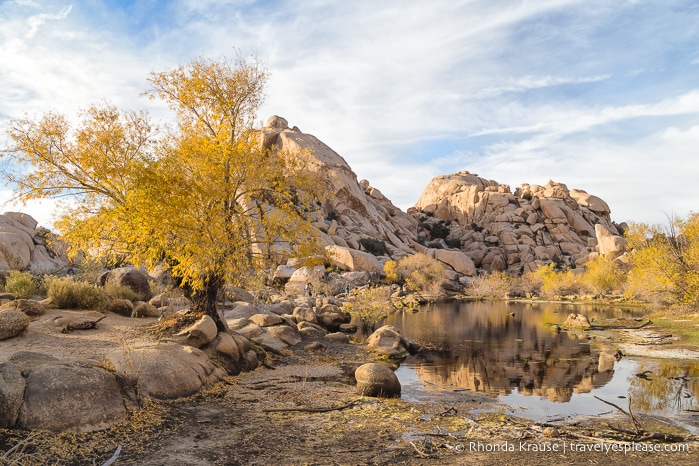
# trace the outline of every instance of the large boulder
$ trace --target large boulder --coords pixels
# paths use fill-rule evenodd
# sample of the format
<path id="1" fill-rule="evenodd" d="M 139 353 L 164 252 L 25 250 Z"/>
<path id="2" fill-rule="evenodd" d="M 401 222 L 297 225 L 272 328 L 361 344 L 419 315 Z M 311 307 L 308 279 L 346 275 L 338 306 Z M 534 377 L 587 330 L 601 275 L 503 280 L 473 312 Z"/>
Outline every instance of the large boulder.
<path id="1" fill-rule="evenodd" d="M 332 264 L 343 270 L 354 272 L 360 271 L 380 273 L 383 271 L 383 267 L 376 257 L 369 253 L 345 247 L 334 245 L 329 245 L 325 247 L 328 256 Z"/>
<path id="2" fill-rule="evenodd" d="M 128 287 L 136 293 L 141 301 L 148 301 L 151 297 L 151 291 L 148 276 L 146 273 L 132 267 L 122 267 L 105 272 L 100 278 L 100 285 L 106 287 L 110 285 Z"/>
<path id="3" fill-rule="evenodd" d="M 28 299 L 17 299 L 6 303 L 0 306 L 0 310 L 8 309 L 12 309 L 20 311 L 27 315 L 32 317 L 39 316 L 43 315 L 45 312 L 45 308 L 43 304 L 37 301 Z"/>
<path id="4" fill-rule="evenodd" d="M 210 316 L 205 315 L 196 322 L 178 333 L 172 338 L 182 345 L 200 348 L 212 342 L 216 337 L 218 332 L 216 323 L 214 321 Z"/>
<path id="5" fill-rule="evenodd" d="M 25 399 L 18 418 L 18 426 L 27 429 L 43 429 L 59 431 L 69 430 L 86 431 L 103 429 L 125 421 L 128 413 L 122 394 L 122 389 L 113 373 L 98 367 L 83 367 L 60 364 L 44 364 L 37 366 L 26 366 L 23 370 L 27 373 Z"/>
<path id="6" fill-rule="evenodd" d="M 393 326 L 386 325 L 381 327 L 371 334 L 367 340 L 367 345 L 369 349 L 391 359 L 401 359 L 409 356 L 409 345 L 403 337 L 398 329 Z"/>
<path id="7" fill-rule="evenodd" d="M 5 428 L 11 428 L 16 424 L 23 401 L 26 385 L 26 381 L 22 376 L 20 367 L 14 364 L 6 363 L 0 365 L 0 427 Z"/>
<path id="8" fill-rule="evenodd" d="M 267 332 L 279 339 L 287 345 L 292 346 L 297 344 L 301 342 L 302 340 L 300 332 L 296 328 L 290 327 L 287 325 L 277 325 L 279 326 L 268 327 L 266 328 Z"/>
<path id="9" fill-rule="evenodd" d="M 623 254 L 627 242 L 626 239 L 619 235 L 614 233 L 611 229 L 598 223 L 595 227 L 595 232 L 598 245 L 598 252 L 602 255 L 613 259 Z"/>
<path id="10" fill-rule="evenodd" d="M 476 275 L 476 268 L 472 259 L 462 251 L 458 250 L 433 249 L 429 249 L 427 255 L 434 258 L 450 267 L 455 271 L 460 274 L 468 276 L 472 276 Z"/>
<path id="11" fill-rule="evenodd" d="M 111 372 L 86 362 L 74 361 L 60 361 L 49 355 L 41 353 L 22 351 L 11 356 L 6 363 L 0 365 L 0 427 L 60 431 L 87 431 L 107 428 L 126 420 L 129 410 L 135 407 L 135 393 L 126 385 L 122 385 L 120 377 Z"/>
<path id="12" fill-rule="evenodd" d="M 362 365 L 355 370 L 355 378 L 357 382 L 357 393 L 362 396 L 381 397 L 399 397 L 401 393 L 401 386 L 399 381 L 393 370 L 389 367 L 381 364 L 373 363 L 368 363 Z"/>
<path id="13" fill-rule="evenodd" d="M 17 336 L 29 326 L 30 320 L 28 316 L 24 313 L 15 309 L 7 309 L 3 310 L 0 310 L 0 340 L 5 340 Z"/>
<path id="14" fill-rule="evenodd" d="M 156 346 L 139 347 L 125 351 L 121 350 L 108 354 L 107 358 L 113 365 L 117 372 L 133 379 L 137 386 L 139 395 L 160 399 L 174 399 L 191 395 L 203 389 L 208 388 L 226 376 L 226 371 L 222 368 L 215 365 L 204 352 L 194 347 L 175 344 L 161 344 Z"/>

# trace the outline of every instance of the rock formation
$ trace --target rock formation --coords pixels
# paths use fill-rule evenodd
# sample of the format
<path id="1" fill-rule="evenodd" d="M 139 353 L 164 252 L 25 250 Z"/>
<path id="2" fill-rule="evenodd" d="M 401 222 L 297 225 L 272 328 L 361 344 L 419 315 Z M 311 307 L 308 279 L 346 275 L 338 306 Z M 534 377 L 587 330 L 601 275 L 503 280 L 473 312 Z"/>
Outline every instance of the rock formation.
<path id="1" fill-rule="evenodd" d="M 6 274 L 13 270 L 27 270 L 36 275 L 64 273 L 68 265 L 68 260 L 64 253 L 65 246 L 62 242 L 51 237 L 51 233 L 45 228 L 39 226 L 36 220 L 29 215 L 17 212 L 6 212 L 0 216 L 0 274 Z"/>
<path id="2" fill-rule="evenodd" d="M 330 184 L 332 192 L 317 211 L 310 213 L 316 231 L 332 265 L 343 271 L 360 271 L 381 275 L 385 261 L 421 252 L 442 262 L 449 270 L 454 281 L 448 289 L 459 290 L 459 277 L 471 277 L 481 272 L 502 271 L 515 275 L 534 270 L 540 265 L 554 262 L 562 266 L 579 266 L 598 254 L 614 258 L 622 254 L 626 243 L 621 235 L 622 228 L 611 221 L 609 205 L 601 199 L 578 189 L 569 190 L 565 184 L 550 181 L 544 186 L 523 184 L 513 192 L 509 186 L 485 179 L 466 171 L 434 178 L 424 190 L 415 206 L 404 213 L 365 180 L 357 181 L 356 176 L 343 158 L 315 137 L 301 132 L 296 126 L 290 129 L 285 119 L 273 115 L 261 131 L 262 144 L 303 158 L 312 170 L 319 172 Z M 286 281 L 299 269 L 291 262 L 276 269 L 275 278 Z M 297 280 L 301 287 L 308 278 Z"/>
<path id="3" fill-rule="evenodd" d="M 464 251 L 479 269 L 489 271 L 495 270 L 506 271 L 514 275 L 534 270 L 540 265 L 556 262 L 570 266 L 582 265 L 597 254 L 609 255 L 613 258 L 623 253 L 624 241 L 617 226 L 611 220 L 609 207 L 604 201 L 581 190 L 569 190 L 564 184 L 550 181 L 544 186 L 523 184 L 512 193 L 509 187 L 464 171 L 451 175 L 436 177 L 428 184 L 411 213 L 418 216 L 429 236 L 423 240 L 445 239 L 445 243 Z"/>

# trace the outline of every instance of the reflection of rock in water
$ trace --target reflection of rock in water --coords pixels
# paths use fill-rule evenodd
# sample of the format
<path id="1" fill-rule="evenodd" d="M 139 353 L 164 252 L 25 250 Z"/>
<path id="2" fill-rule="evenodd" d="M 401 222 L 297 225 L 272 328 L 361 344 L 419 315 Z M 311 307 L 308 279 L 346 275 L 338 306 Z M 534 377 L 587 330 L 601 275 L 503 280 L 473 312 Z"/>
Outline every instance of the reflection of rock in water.
<path id="1" fill-rule="evenodd" d="M 510 394 L 515 388 L 520 394 L 542 396 L 551 401 L 565 402 L 570 400 L 574 393 L 587 392 L 608 382 L 612 378 L 614 358 L 606 353 L 592 352 L 584 332 L 554 333 L 541 326 L 540 315 L 536 320 L 524 318 L 512 318 L 509 314 L 485 315 L 458 315 L 459 328 L 442 327 L 458 332 L 458 338 L 442 342 L 440 350 L 424 350 L 412 359 L 416 364 L 415 371 L 422 381 L 451 389 L 464 388 L 493 395 Z M 457 320 L 443 323 L 453 327 Z"/>

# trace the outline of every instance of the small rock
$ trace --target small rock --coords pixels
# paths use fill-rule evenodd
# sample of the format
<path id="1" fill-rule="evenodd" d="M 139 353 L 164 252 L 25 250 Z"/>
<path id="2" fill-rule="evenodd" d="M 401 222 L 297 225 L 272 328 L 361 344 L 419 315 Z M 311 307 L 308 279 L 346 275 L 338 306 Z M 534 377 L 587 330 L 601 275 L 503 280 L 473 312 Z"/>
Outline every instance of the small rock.
<path id="1" fill-rule="evenodd" d="M 585 315 L 574 313 L 570 313 L 567 318 L 563 325 L 567 328 L 584 329 L 589 329 L 591 326 L 589 319 Z"/>
<path id="2" fill-rule="evenodd" d="M 249 317 L 249 320 L 254 323 L 261 327 L 268 327 L 278 325 L 284 323 L 284 320 L 276 314 L 256 314 Z"/>
<path id="3" fill-rule="evenodd" d="M 130 300 L 122 299 L 114 299 L 104 304 L 104 311 L 113 313 L 127 317 L 131 317 L 133 313 L 133 305 Z"/>
<path id="4" fill-rule="evenodd" d="M 303 349 L 307 351 L 323 351 L 327 349 L 327 346 L 320 342 L 315 341 L 315 342 L 308 343 L 310 344 L 304 346 Z"/>
<path id="5" fill-rule="evenodd" d="M 556 438 L 560 436 L 559 430 L 555 427 L 546 427 L 543 431 L 543 435 L 548 438 Z"/>
<path id="6" fill-rule="evenodd" d="M 345 334 L 340 332 L 334 332 L 336 333 L 332 333 L 325 335 L 325 339 L 336 342 L 341 343 L 349 343 L 350 341 L 349 337 Z"/>
<path id="7" fill-rule="evenodd" d="M 167 310 L 167 307 L 156 308 L 153 304 L 148 303 L 144 302 L 141 302 L 137 305 L 136 305 L 132 313 L 132 317 L 158 317 L 162 316 L 164 310 Z"/>

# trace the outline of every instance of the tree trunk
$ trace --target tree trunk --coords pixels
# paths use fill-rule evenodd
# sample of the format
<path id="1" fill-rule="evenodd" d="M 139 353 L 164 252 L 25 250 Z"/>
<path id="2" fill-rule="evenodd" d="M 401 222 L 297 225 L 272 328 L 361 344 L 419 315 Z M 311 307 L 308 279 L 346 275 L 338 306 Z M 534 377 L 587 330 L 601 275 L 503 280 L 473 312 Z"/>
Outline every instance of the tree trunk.
<path id="1" fill-rule="evenodd" d="M 210 272 L 204 279 L 204 285 L 202 290 L 195 290 L 188 286 L 184 288 L 185 295 L 192 303 L 192 310 L 196 312 L 202 312 L 211 317 L 215 322 L 219 332 L 224 332 L 228 329 L 218 313 L 217 306 L 217 301 L 218 293 L 223 285 L 223 278 L 219 275 Z"/>

